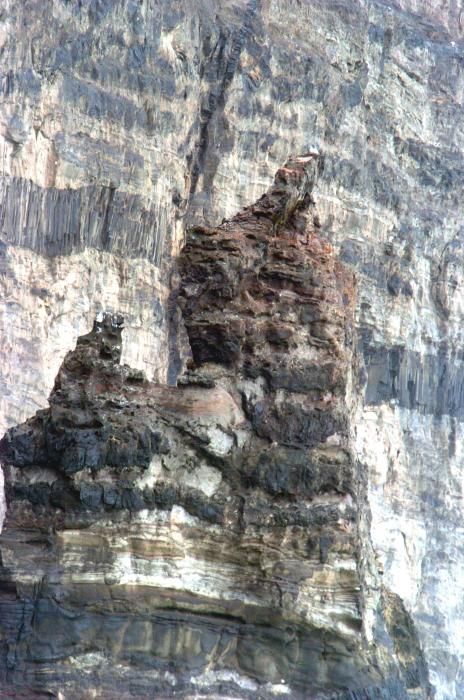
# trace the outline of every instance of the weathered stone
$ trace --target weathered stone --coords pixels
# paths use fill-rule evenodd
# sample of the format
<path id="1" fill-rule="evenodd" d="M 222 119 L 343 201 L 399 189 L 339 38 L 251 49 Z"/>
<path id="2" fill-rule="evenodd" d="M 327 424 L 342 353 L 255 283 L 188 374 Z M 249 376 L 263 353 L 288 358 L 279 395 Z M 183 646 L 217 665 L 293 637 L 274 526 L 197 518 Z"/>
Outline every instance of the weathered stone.
<path id="1" fill-rule="evenodd" d="M 0 680 L 10 693 L 46 692 L 71 698 L 94 694 L 150 697 L 154 677 L 161 697 L 192 696 L 200 684 L 205 697 L 272 697 L 283 692 L 291 697 L 388 697 L 392 686 L 398 697 L 429 697 L 428 679 L 415 629 L 404 607 L 386 592 L 385 613 L 361 563 L 372 556 L 367 543 L 360 539 L 356 522 L 367 517 L 366 505 L 357 498 L 366 479 L 353 455 L 351 431 L 355 360 L 353 333 L 355 292 L 353 277 L 338 261 L 332 247 L 319 238 L 309 220 L 318 156 L 311 154 L 290 160 L 276 175 L 274 186 L 255 204 L 215 229 L 194 229 L 181 254 L 179 299 L 192 352 L 190 367 L 177 388 L 154 384 L 120 363 L 122 317 L 104 314 L 64 359 L 49 400 L 50 407 L 9 432 L 0 442 L 0 453 L 6 474 L 7 518 L 0 542 L 0 633 Z M 315 321 L 301 322 L 299 302 L 318 307 L 318 344 L 313 345 L 310 376 L 298 386 L 291 383 L 292 368 L 304 362 Z M 368 620 L 373 611 L 385 627 L 382 638 Z M 239 249 L 241 274 L 231 286 Z M 251 314 L 260 313 L 255 325 L 248 325 Z"/>
<path id="2" fill-rule="evenodd" d="M 199 0 L 118 1 L 8 0 L 0 19 L 1 167 L 0 242 L 0 433 L 44 408 L 63 358 L 101 311 L 122 312 L 126 320 L 122 361 L 145 371 L 148 378 L 174 385 L 191 355 L 168 280 L 188 225 L 198 223 L 213 226 L 257 198 L 269 184 L 276 169 L 289 155 L 316 147 L 324 153 L 324 168 L 315 191 L 317 228 L 354 268 L 358 283 L 356 327 L 362 337 L 368 380 L 366 409 L 352 423 L 358 435 L 358 458 L 364 465 L 370 486 L 363 497 L 371 507 L 373 541 L 387 585 L 399 595 L 416 622 L 438 700 L 459 700 L 464 696 L 463 643 L 458 620 L 462 619 L 462 437 L 461 349 L 463 342 L 462 217 L 459 210 L 463 199 L 462 3 L 445 0 L 345 1 L 264 0 L 260 3 Z M 320 320 L 314 301 L 300 304 L 302 324 Z M 308 352 L 327 340 L 317 324 L 308 340 Z M 220 292 L 229 299 L 240 271 L 240 262 Z M 281 370 L 273 389 L 287 391 L 293 384 Z M 388 292 L 388 280 L 396 274 L 403 282 L 397 296 Z M 216 680 L 219 696 L 232 693 L 229 681 Z M 258 364 L 250 363 L 247 381 L 262 376 Z M 286 340 L 274 334 L 274 347 L 284 352 Z M 259 318 L 259 307 L 248 310 L 252 321 Z M 253 346 L 251 330 L 243 342 Z M 401 697 L 392 681 L 390 694 Z M 286 313 L 296 310 L 290 298 Z"/>

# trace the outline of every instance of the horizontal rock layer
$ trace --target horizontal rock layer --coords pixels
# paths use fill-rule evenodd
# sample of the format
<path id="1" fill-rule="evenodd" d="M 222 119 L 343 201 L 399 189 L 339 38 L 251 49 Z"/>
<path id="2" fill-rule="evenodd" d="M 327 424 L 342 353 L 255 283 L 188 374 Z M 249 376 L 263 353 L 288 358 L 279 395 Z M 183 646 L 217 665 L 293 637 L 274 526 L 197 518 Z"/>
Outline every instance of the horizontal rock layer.
<path id="1" fill-rule="evenodd" d="M 79 252 L 89 247 L 110 252 L 120 256 L 132 258 L 146 258 L 159 267 L 161 263 L 164 246 L 170 253 L 169 227 L 156 207 L 147 207 L 140 196 L 118 191 L 115 187 L 83 187 L 76 189 L 43 188 L 24 178 L 1 178 L 0 183 L 0 199 L 3 203 L 0 230 L 3 243 L 26 248 L 49 257 Z"/>

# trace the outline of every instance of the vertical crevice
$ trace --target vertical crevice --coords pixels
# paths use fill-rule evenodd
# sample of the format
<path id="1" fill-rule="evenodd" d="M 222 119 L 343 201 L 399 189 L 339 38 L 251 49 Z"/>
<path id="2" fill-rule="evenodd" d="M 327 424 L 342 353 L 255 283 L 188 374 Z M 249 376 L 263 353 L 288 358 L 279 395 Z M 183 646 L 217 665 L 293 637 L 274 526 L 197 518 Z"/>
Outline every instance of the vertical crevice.
<path id="1" fill-rule="evenodd" d="M 111 224 L 113 205 L 116 189 L 116 188 L 110 185 L 108 196 L 107 204 L 105 210 L 104 218 L 102 228 L 101 243 L 103 250 L 109 251 L 111 247 Z"/>

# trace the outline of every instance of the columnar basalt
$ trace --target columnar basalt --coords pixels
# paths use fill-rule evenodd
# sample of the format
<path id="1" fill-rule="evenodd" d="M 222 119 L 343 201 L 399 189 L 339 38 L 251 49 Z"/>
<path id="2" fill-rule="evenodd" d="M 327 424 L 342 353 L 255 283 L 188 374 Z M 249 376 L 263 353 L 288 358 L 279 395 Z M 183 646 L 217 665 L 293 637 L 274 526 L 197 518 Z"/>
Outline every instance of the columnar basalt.
<path id="1" fill-rule="evenodd" d="M 312 187 L 321 161 L 314 153 L 289 160 L 263 198 L 217 228 L 194 228 L 180 257 L 178 298 L 191 355 L 176 387 L 149 383 L 141 372 L 120 364 L 123 318 L 104 314 L 63 361 L 47 409 L 7 433 L 0 446 L 5 472 L 8 509 L 0 546 L 0 680 L 9 697 L 29 693 L 77 699 L 95 695 L 102 698 L 201 697 L 268 698 L 429 698 L 427 672 L 412 621 L 394 594 L 370 595 L 377 578 L 367 576 L 369 552 L 361 494 L 366 478 L 353 450 L 353 425 L 358 391 L 353 331 L 355 292 L 353 275 L 338 260 L 331 246 L 321 239 L 313 220 Z"/>

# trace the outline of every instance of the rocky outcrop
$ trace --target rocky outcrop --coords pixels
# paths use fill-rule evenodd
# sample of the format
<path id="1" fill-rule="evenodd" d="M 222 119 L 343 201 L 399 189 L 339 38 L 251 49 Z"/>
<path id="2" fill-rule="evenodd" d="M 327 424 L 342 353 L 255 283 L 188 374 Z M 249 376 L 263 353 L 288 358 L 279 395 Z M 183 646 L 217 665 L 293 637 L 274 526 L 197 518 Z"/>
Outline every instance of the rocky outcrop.
<path id="1" fill-rule="evenodd" d="M 256 203 L 215 229 L 194 227 L 180 256 L 178 299 L 191 353 L 176 388 L 148 382 L 142 372 L 120 364 L 123 319 L 104 314 L 64 359 L 46 409 L 7 433 L 0 443 L 0 452 L 5 469 L 8 509 L 0 546 L 0 678 L 7 697 L 114 698 L 187 697 L 376 699 L 429 698 L 427 671 L 414 625 L 400 598 L 382 587 L 372 551 L 365 495 L 367 475 L 354 450 L 354 421 L 359 401 L 354 329 L 355 278 L 316 231 L 311 191 L 320 159 L 313 153 L 289 161 L 277 174 L 273 187 Z"/>
<path id="2" fill-rule="evenodd" d="M 126 260 L 102 251 L 88 250 L 82 253 L 48 259 L 34 254 L 24 248 L 8 246 L 0 250 L 0 294 L 4 303 L 0 309 L 0 324 L 2 331 L 2 361 L 0 383 L 0 431 L 2 435 L 8 426 L 18 422 L 18 418 L 32 415 L 41 407 L 49 393 L 64 356 L 77 337 L 87 331 L 95 317 L 104 311 L 119 310 L 125 314 L 127 342 L 123 343 L 123 360 L 138 368 L 144 368 L 148 376 L 165 382 L 169 366 L 164 357 L 168 355 L 169 337 L 167 328 L 169 290 L 158 269 L 145 260 Z"/>
<path id="3" fill-rule="evenodd" d="M 0 14 L 0 195 L 0 413 L 0 433 L 44 408 L 64 357 L 101 311 L 124 314 L 123 360 L 157 382 L 174 382 L 187 352 L 180 323 L 178 334 L 169 330 L 175 312 L 169 277 L 189 225 L 213 226 L 257 199 L 268 187 L 279 165 L 291 154 L 317 149 L 324 153 L 325 167 L 314 190 L 321 233 L 357 277 L 355 329 L 364 363 L 365 399 L 353 420 L 357 454 L 367 473 L 366 508 L 371 510 L 373 544 L 386 587 L 397 594 L 417 627 L 438 700 L 460 700 L 464 695 L 462 619 L 464 615 L 462 532 L 463 508 L 462 464 L 463 290 L 462 286 L 463 114 L 463 3 L 447 0 L 241 1 L 178 0 L 81 0 L 4 0 Z"/>

